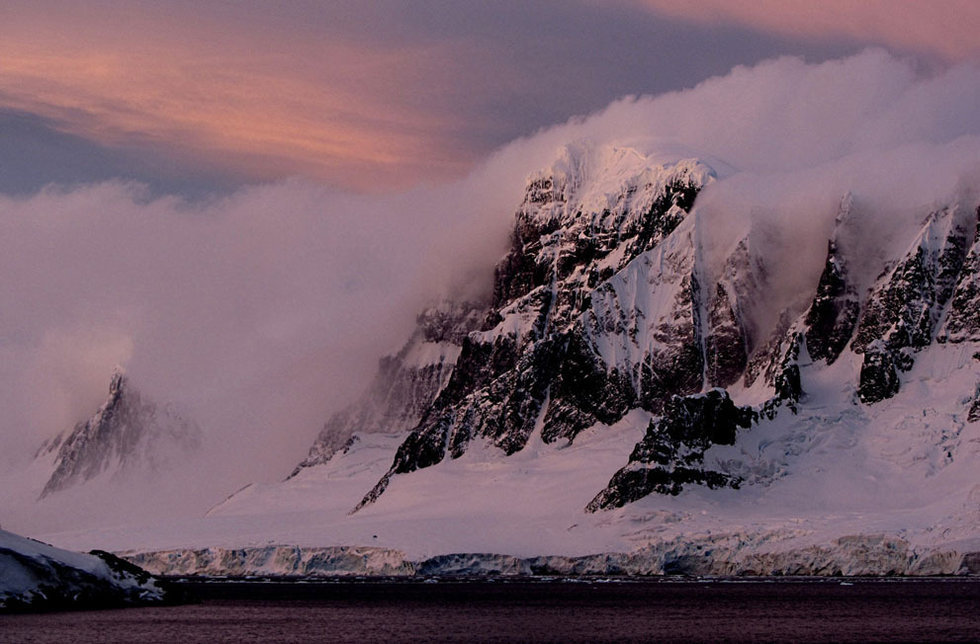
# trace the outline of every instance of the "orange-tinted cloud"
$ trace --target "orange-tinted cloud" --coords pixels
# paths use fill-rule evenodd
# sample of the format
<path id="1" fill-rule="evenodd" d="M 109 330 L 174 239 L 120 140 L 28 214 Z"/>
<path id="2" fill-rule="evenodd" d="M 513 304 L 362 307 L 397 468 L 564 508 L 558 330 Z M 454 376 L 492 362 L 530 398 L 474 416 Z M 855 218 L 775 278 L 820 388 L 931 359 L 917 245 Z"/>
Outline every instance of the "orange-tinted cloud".
<path id="1" fill-rule="evenodd" d="M 454 149 L 446 134 L 459 128 L 456 115 L 412 105 L 412 94 L 451 88 L 452 62 L 459 54 L 446 44 L 419 44 L 387 48 L 339 38 L 321 39 L 262 31 L 261 26 L 249 24 L 202 24 L 131 6 L 127 16 L 58 15 L 56 24 L 28 11 L 11 17 L 0 29 L 0 106 L 45 116 L 60 129 L 108 145 L 153 145 L 189 159 L 205 159 L 259 179 L 303 173 L 360 189 L 390 189 L 424 176 L 454 176 L 463 171 L 472 160 Z"/>
<path id="2" fill-rule="evenodd" d="M 705 24 L 734 24 L 794 38 L 813 40 L 846 38 L 939 57 L 947 61 L 959 61 L 980 55 L 980 3 L 975 0 L 697 0 L 633 0 L 639 4 L 671 18 L 679 18 Z"/>
<path id="3" fill-rule="evenodd" d="M 43 117 L 45 125 L 99 144 L 163 155 L 166 166 L 191 174 L 214 169 L 250 181 L 302 174 L 359 190 L 390 191 L 420 182 L 460 176 L 492 147 L 546 125 L 591 111 L 624 94 L 656 93 L 695 84 L 706 77 L 780 53 L 809 53 L 788 40 L 834 44 L 825 51 L 814 45 L 817 58 L 853 51 L 853 44 L 884 44 L 953 61 L 977 51 L 975 34 L 980 4 L 966 0 L 938 0 L 921 2 L 825 0 L 821 2 L 708 0 L 621 0 L 619 4 L 587 0 L 521 4 L 396 2 L 197 3 L 184 0 L 88 0 L 84 3 L 61 0 L 7 1 L 0 3 L 0 110 L 18 110 Z M 717 25 L 731 26 L 713 48 L 702 46 Z"/>

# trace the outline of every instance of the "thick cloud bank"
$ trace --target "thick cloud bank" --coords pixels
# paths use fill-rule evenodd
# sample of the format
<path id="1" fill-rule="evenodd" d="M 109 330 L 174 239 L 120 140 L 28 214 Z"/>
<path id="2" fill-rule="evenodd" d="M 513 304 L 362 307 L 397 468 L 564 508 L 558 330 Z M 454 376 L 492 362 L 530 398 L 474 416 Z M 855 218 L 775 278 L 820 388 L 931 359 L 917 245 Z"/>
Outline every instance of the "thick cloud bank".
<path id="1" fill-rule="evenodd" d="M 65 191 L 49 189 L 28 198 L 0 198 L 0 317 L 0 466 L 13 472 L 41 441 L 91 414 L 102 401 L 113 365 L 122 364 L 147 396 L 179 405 L 204 428 L 207 465 L 182 478 L 198 490 L 199 505 L 249 480 L 281 477 L 301 457 L 328 412 L 363 388 L 380 354 L 395 349 L 408 333 L 419 305 L 449 290 L 488 288 L 492 264 L 501 252 L 527 174 L 550 164 L 560 146 L 571 141 L 626 145 L 669 158 L 700 156 L 717 170 L 719 179 L 698 198 L 705 248 L 723 253 L 736 232 L 751 230 L 777 260 L 791 260 L 796 269 L 779 282 L 784 289 L 804 291 L 814 284 L 828 236 L 840 197 L 848 191 L 879 232 L 868 246 L 888 243 L 888 222 L 905 223 L 931 205 L 958 198 L 976 201 L 980 175 L 980 66 L 964 64 L 933 75 L 918 74 L 913 63 L 871 51 L 846 59 L 812 66 L 791 57 L 740 69 L 687 90 L 655 97 L 624 98 L 594 115 L 551 128 L 501 148 L 465 181 L 386 198 L 339 194 L 299 181 L 250 188 L 208 203 L 188 203 L 176 198 L 146 200 L 138 187 L 109 183 Z"/>

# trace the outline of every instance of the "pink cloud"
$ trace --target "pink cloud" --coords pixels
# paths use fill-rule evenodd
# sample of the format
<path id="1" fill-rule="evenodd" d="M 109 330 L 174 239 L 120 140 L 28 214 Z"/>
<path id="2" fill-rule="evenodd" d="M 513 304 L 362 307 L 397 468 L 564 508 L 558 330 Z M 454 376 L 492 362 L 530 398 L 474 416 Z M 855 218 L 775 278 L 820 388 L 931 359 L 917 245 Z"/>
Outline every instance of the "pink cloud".
<path id="1" fill-rule="evenodd" d="M 358 189 L 401 188 L 423 176 L 458 177 L 474 160 L 454 148 L 446 133 L 459 129 L 463 118 L 449 110 L 437 111 L 412 104 L 415 93 L 453 88 L 454 60 L 460 56 L 459 44 L 424 43 L 387 47 L 362 42 L 357 38 L 325 37 L 270 31 L 247 19 L 226 26 L 193 20 L 186 12 L 167 12 L 129 5 L 117 15 L 89 14 L 69 6 L 52 21 L 29 9 L 19 11 L 0 28 L 0 107 L 30 112 L 50 120 L 62 130 L 106 145 L 147 144 L 171 151 L 177 157 L 210 160 L 257 179 L 303 174 Z"/>

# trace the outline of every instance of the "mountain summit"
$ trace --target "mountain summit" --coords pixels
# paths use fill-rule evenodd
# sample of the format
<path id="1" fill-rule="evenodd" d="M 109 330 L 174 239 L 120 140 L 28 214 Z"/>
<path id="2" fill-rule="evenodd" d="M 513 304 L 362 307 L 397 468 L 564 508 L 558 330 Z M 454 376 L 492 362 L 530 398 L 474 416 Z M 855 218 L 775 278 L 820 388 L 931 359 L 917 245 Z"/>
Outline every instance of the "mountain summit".
<path id="1" fill-rule="evenodd" d="M 200 443 L 200 428 L 183 418 L 171 407 L 161 407 L 143 398 L 121 369 L 117 368 L 112 375 L 106 400 L 88 420 L 76 424 L 72 430 L 64 432 L 42 446 L 37 455 L 38 459 L 53 458 L 53 470 L 41 493 L 42 498 L 63 489 L 83 483 L 100 475 L 125 476 L 139 470 L 156 471 L 181 454 L 195 449 Z"/>

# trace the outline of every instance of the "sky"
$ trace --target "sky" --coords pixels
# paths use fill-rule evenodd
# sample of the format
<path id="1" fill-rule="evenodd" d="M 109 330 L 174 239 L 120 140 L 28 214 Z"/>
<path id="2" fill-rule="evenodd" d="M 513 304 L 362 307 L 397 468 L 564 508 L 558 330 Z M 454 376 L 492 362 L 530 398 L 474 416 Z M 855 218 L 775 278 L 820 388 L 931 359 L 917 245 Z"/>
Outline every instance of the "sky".
<path id="1" fill-rule="evenodd" d="M 517 137 L 599 109 L 620 96 L 652 94 L 689 87 L 737 66 L 788 53 L 814 62 L 853 53 L 875 44 L 931 67 L 960 61 L 979 52 L 975 34 L 980 8 L 968 0 L 850 2 L 621 0 L 497 1 L 244 2 L 6 1 L 0 9 L 0 126 L 5 140 L 0 156 L 0 191 L 27 193 L 49 183 L 74 184 L 121 177 L 142 181 L 158 192 L 197 196 L 229 191 L 244 184 L 304 175 L 335 188 L 382 193 L 464 177 L 487 153 Z"/>
<path id="2" fill-rule="evenodd" d="M 584 140 L 714 159 L 726 171 L 702 201 L 719 247 L 736 227 L 765 220 L 772 240 L 805 233 L 824 239 L 842 193 L 856 189 L 861 206 L 910 220 L 928 203 L 966 194 L 980 182 L 980 38 L 980 4 L 968 1 L 682 2 L 663 0 L 256 2 L 58 2 L 41 0 L 0 5 L 0 456 L 0 469 L 25 461 L 41 441 L 89 416 L 101 404 L 114 366 L 122 365 L 150 398 L 180 404 L 204 429 L 216 463 L 206 489 L 217 496 L 249 481 L 281 479 L 301 458 L 328 415 L 363 390 L 380 356 L 406 340 L 419 307 L 448 293 L 476 298 L 486 291 L 529 174 L 548 166 L 563 143 Z M 781 285 L 788 292 L 807 286 L 826 246 L 794 258 L 802 268 Z"/>

